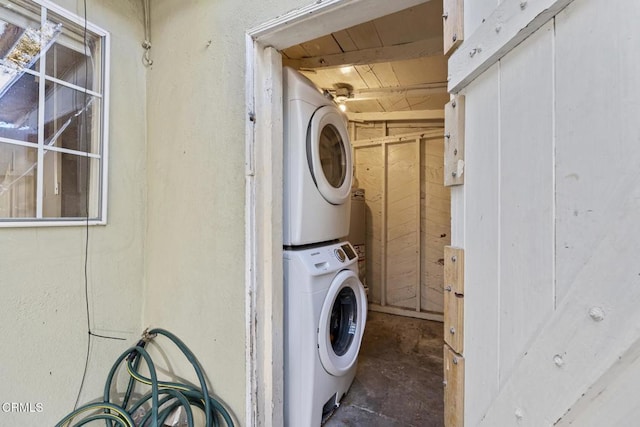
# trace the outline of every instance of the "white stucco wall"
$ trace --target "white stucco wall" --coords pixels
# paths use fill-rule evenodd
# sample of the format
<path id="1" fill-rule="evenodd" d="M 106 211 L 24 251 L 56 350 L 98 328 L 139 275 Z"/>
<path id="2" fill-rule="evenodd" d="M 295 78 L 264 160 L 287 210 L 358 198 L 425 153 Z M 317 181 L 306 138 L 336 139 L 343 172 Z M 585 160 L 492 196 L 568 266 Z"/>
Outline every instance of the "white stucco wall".
<path id="1" fill-rule="evenodd" d="M 36 426 L 53 425 L 72 410 L 80 384 L 86 356 L 87 334 L 84 289 L 84 263 L 85 227 L 41 227 L 37 228 L 3 228 L 0 234 L 0 287 L 2 294 L 2 308 L 0 312 L 0 402 L 19 402 L 42 403 L 43 412 L 37 413 L 6 413 L 0 410 L 0 426 Z M 140 332 L 144 263 L 146 157 L 145 152 L 145 70 L 140 61 L 143 34 L 141 5 L 138 0 L 88 1 L 88 19 L 111 33 L 111 81 L 109 198 L 108 225 L 89 227 L 89 295 L 94 332 L 128 338 L 128 342 L 93 338 L 88 372 L 81 403 L 101 396 L 105 377 L 115 357 L 125 349 Z M 57 4 L 79 15 L 83 15 L 82 0 L 57 0 Z"/>
<path id="2" fill-rule="evenodd" d="M 226 402 L 241 425 L 245 425 L 245 236 L 244 232 L 245 190 L 245 35 L 248 29 L 297 7 L 311 3 L 304 0 L 239 1 L 233 0 L 180 2 L 172 0 L 153 0 L 152 5 L 152 56 L 154 63 L 148 74 L 148 238 L 146 248 L 147 286 L 145 296 L 145 324 L 167 328 L 180 336 L 193 350 L 203 365 L 215 393 Z M 170 354 L 169 358 L 174 372 L 192 379 L 188 363 Z"/>

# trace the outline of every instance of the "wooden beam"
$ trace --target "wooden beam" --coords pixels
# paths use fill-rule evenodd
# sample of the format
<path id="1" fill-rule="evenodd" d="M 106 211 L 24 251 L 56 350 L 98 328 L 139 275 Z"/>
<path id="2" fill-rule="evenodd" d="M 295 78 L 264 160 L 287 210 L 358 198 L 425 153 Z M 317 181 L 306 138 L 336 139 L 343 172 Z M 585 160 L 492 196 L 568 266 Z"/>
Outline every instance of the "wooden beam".
<path id="1" fill-rule="evenodd" d="M 462 354 L 464 350 L 464 249 L 450 246 L 444 246 L 444 309 L 445 343 L 449 345 L 456 353 Z"/>
<path id="2" fill-rule="evenodd" d="M 348 65 L 361 65 L 381 63 L 402 60 L 414 59 L 424 57 L 443 55 L 442 37 L 434 37 L 433 38 L 392 46 L 386 46 L 328 55 L 298 59 L 283 59 L 283 64 L 298 69 L 309 69 L 332 68 Z"/>
<path id="3" fill-rule="evenodd" d="M 501 3 L 494 11 L 477 29 L 472 35 L 468 37 L 452 55 L 449 61 L 449 91 L 453 93 L 458 92 L 509 52 L 526 38 L 546 23 L 574 0 L 547 0 L 529 1 L 508 0 Z"/>
<path id="4" fill-rule="evenodd" d="M 414 310 L 390 306 L 383 306 L 376 304 L 371 303 L 369 306 L 369 310 L 371 311 L 403 316 L 428 320 L 440 322 L 443 322 L 444 318 L 443 313 L 427 312 L 424 311 L 418 312 Z"/>
<path id="5" fill-rule="evenodd" d="M 382 181 L 381 202 L 381 240 L 380 244 L 381 262 L 381 305 L 385 307 L 387 298 L 387 218 L 387 197 L 388 175 L 387 166 L 388 154 L 387 145 L 383 144 L 381 148 L 382 157 L 381 162 Z"/>
<path id="6" fill-rule="evenodd" d="M 421 312 L 422 288 L 422 267 L 421 263 L 422 259 L 421 236 L 421 217 L 422 209 L 421 205 L 422 179 L 421 175 L 422 165 L 422 159 L 421 150 L 422 144 L 420 138 L 415 138 L 415 158 L 418 178 L 416 181 L 416 186 L 414 195 L 416 199 L 416 221 L 415 225 L 416 229 L 416 291 L 416 311 Z"/>
<path id="7" fill-rule="evenodd" d="M 378 112 L 354 113 L 347 112 L 348 119 L 351 121 L 361 122 L 370 121 L 419 120 L 444 120 L 444 110 L 414 110 L 412 111 Z"/>
<path id="8" fill-rule="evenodd" d="M 375 146 L 390 143 L 395 143 L 406 142 L 418 139 L 427 139 L 442 138 L 443 130 L 442 128 L 437 128 L 408 134 L 390 136 L 356 140 L 352 140 L 352 145 L 356 148 Z"/>
<path id="9" fill-rule="evenodd" d="M 463 23 L 464 19 L 464 0 L 444 0 L 443 5 L 443 33 L 444 51 L 445 55 L 449 55 L 461 44 L 464 39 L 464 27 Z"/>
<path id="10" fill-rule="evenodd" d="M 421 97 L 430 96 L 436 94 L 443 94 L 447 93 L 447 82 L 438 82 L 419 85 L 381 88 L 354 90 L 349 98 L 348 98 L 343 102 L 349 102 L 397 96 L 410 97 Z"/>
<path id="11" fill-rule="evenodd" d="M 464 424 L 464 399 L 465 367 L 465 361 L 464 357 L 454 352 L 446 343 L 444 346 L 444 399 L 444 427 L 462 427 Z"/>
<path id="12" fill-rule="evenodd" d="M 256 390 L 252 396 L 253 403 L 252 414 L 266 421 L 257 425 L 282 425 L 283 415 L 284 383 L 282 372 L 284 342 L 283 337 L 283 312 L 284 298 L 282 285 L 283 271 L 282 238 L 282 201 L 283 159 L 281 153 L 283 148 L 282 77 L 281 56 L 275 49 L 267 48 L 253 50 L 252 42 L 248 41 L 248 54 L 255 55 L 253 60 L 246 63 L 255 65 L 253 78 L 254 100 L 247 101 L 248 106 L 254 105 L 256 111 L 260 111 L 260 120 L 247 120 L 247 126 L 254 127 L 246 132 L 249 139 L 247 149 L 256 154 L 249 155 L 246 167 L 247 179 L 247 199 L 254 207 L 253 212 L 248 207 L 246 231 L 249 241 L 246 248 L 247 265 L 246 278 L 248 285 L 245 296 L 255 311 L 255 315 L 247 318 L 250 322 L 251 348 L 249 356 L 251 367 L 256 372 L 252 386 Z M 260 144 L 255 141 L 270 141 L 270 145 Z M 260 227 L 267 223 L 271 227 Z"/>
<path id="13" fill-rule="evenodd" d="M 465 165 L 464 161 L 465 133 L 465 95 L 456 95 L 450 102 L 445 105 L 445 136 L 444 140 L 445 146 L 444 169 L 444 186 L 450 186 L 460 185 L 464 184 L 464 179 Z"/>
<path id="14" fill-rule="evenodd" d="M 554 427 L 564 427 L 586 425 L 633 425 L 640 415 L 640 408 L 628 400 L 637 394 L 637 385 L 640 380 L 640 340 L 637 340 L 623 355 L 619 357 L 609 369 L 587 390 Z"/>
<path id="15" fill-rule="evenodd" d="M 347 28 L 423 3 L 425 0 L 407 0 L 381 1 L 371 2 L 371 0 L 325 0 L 320 2 L 315 1 L 311 4 L 294 10 L 274 19 L 264 23 L 248 31 L 255 41 L 259 41 L 261 44 L 281 50 L 296 44 Z M 324 15 L 328 16 L 319 18 Z"/>

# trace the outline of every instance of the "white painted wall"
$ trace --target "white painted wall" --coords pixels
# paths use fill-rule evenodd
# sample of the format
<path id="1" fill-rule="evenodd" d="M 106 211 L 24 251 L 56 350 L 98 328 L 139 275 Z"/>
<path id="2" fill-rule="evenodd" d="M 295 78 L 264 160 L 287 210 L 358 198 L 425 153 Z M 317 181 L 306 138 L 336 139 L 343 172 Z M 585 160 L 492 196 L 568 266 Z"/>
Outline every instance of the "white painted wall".
<path id="1" fill-rule="evenodd" d="M 146 256 L 147 286 L 145 293 L 145 324 L 167 328 L 180 336 L 194 351 L 206 371 L 214 392 L 228 404 L 241 425 L 245 425 L 245 228 L 244 223 L 245 201 L 245 35 L 248 29 L 297 7 L 311 3 L 305 0 L 239 1 L 235 0 L 178 2 L 173 0 L 153 0 L 152 5 L 152 58 L 154 63 L 148 74 L 148 238 L 145 250 Z M 189 364 L 170 353 L 169 358 L 175 373 L 191 378 Z"/>
<path id="2" fill-rule="evenodd" d="M 467 88 L 465 100 L 465 184 L 452 190 L 452 244 L 465 248 L 465 302 L 464 323 L 465 389 L 465 421 L 467 425 L 475 426 L 480 417 L 498 391 L 499 349 L 499 284 L 497 280 L 499 269 L 499 217 L 498 213 L 499 205 L 498 183 L 499 179 L 499 134 L 498 121 L 499 67 L 498 63 L 477 79 Z M 453 233 L 461 228 L 463 233 Z"/>
<path id="3" fill-rule="evenodd" d="M 37 228 L 3 228 L 0 239 L 0 288 L 2 292 L 2 308 L 0 312 L 0 402 L 19 402 L 42 403 L 42 413 L 13 414 L 0 411 L 0 425 L 24 426 L 53 425 L 72 409 L 79 389 L 86 356 L 87 334 L 84 289 L 84 263 L 85 229 L 81 227 L 41 227 Z M 123 337 L 129 341 L 115 341 L 92 337 L 89 368 L 81 403 L 102 396 L 104 380 L 113 361 L 139 333 L 141 326 L 141 304 L 144 260 L 146 159 L 145 154 L 145 69 L 141 64 L 142 12 L 139 0 L 113 0 L 101 2 L 88 1 L 88 19 L 111 33 L 111 79 L 109 205 L 109 225 L 89 227 L 89 294 L 94 333 Z M 81 16 L 84 12 L 81 0 L 56 0 L 57 4 Z"/>
<path id="4" fill-rule="evenodd" d="M 467 1 L 464 5 L 464 27 L 465 39 L 471 35 L 478 27 L 482 25 L 489 16 L 494 10 L 498 4 L 504 0 L 476 0 L 474 1 Z"/>
<path id="5" fill-rule="evenodd" d="M 640 205 L 640 132 L 638 128 L 640 77 L 640 34 L 624 31 L 640 19 L 640 4 L 627 0 L 613 9 L 606 0 L 576 0 L 462 90 L 466 97 L 466 180 L 463 188 L 452 191 L 452 244 L 465 247 L 465 425 L 476 426 L 620 425 L 635 425 L 638 411 L 632 384 L 639 377 L 640 319 L 640 270 L 636 268 L 640 244 L 640 227 L 637 222 Z M 604 312 L 604 320 L 591 315 L 596 308 Z"/>

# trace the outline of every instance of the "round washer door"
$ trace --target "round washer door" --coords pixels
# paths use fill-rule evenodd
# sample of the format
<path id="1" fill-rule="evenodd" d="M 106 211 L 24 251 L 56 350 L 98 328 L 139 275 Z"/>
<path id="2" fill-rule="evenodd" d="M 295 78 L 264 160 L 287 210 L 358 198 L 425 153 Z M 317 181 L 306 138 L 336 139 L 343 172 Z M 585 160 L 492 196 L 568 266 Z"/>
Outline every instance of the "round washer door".
<path id="1" fill-rule="evenodd" d="M 334 106 L 323 106 L 314 112 L 309 125 L 307 139 L 307 159 L 312 176 L 319 191 L 326 201 L 335 205 L 340 205 L 347 201 L 350 196 L 352 167 L 351 158 L 351 149 L 344 118 Z"/>
<path id="2" fill-rule="evenodd" d="M 356 362 L 365 326 L 367 309 L 367 303 L 365 291 L 357 275 L 352 270 L 344 270 L 337 274 L 330 286 L 321 311 L 318 332 L 318 345 L 320 360 L 325 370 L 332 375 L 337 376 L 344 375 Z"/>

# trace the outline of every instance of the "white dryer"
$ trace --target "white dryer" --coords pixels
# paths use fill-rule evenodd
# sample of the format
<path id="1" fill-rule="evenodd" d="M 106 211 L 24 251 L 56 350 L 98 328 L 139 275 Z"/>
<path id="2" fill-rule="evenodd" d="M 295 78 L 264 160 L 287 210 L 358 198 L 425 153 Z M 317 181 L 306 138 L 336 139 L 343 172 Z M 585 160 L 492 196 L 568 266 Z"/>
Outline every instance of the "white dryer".
<path id="1" fill-rule="evenodd" d="M 321 425 L 323 418 L 334 410 L 348 390 L 356 374 L 357 360 L 367 316 L 367 301 L 365 291 L 357 273 L 357 256 L 353 247 L 347 241 L 323 246 L 284 251 L 285 303 L 284 323 L 285 327 L 284 380 L 284 391 L 285 427 L 316 427 Z"/>
<path id="2" fill-rule="evenodd" d="M 346 119 L 332 100 L 324 96 L 312 82 L 295 70 L 285 66 L 283 70 L 284 104 L 284 171 L 283 220 L 284 246 L 296 246 L 330 241 L 346 236 L 349 230 L 352 174 L 351 146 L 349 140 Z"/>

